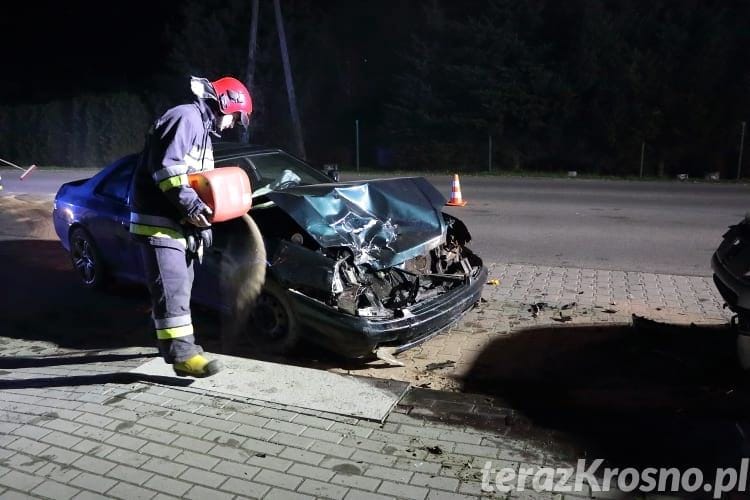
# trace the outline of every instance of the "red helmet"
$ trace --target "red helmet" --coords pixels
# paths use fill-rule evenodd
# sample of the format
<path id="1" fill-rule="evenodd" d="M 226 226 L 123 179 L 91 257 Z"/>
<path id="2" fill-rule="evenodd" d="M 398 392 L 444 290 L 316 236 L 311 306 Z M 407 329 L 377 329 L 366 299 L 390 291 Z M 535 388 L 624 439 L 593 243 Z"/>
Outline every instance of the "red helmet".
<path id="1" fill-rule="evenodd" d="M 223 114 L 230 114 L 239 112 L 241 121 L 243 126 L 247 127 L 249 123 L 249 116 L 252 112 L 252 99 L 245 85 L 235 78 L 231 77 L 223 77 L 211 83 L 216 93 L 220 109 Z"/>

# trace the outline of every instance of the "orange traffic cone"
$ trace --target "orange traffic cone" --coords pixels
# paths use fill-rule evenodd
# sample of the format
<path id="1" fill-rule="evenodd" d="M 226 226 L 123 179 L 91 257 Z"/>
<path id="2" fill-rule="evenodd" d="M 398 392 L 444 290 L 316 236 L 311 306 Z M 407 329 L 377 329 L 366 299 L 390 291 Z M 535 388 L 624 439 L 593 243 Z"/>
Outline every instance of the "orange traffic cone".
<path id="1" fill-rule="evenodd" d="M 452 182 L 451 194 L 451 198 L 445 205 L 452 206 L 465 206 L 468 202 L 463 200 L 461 192 L 459 178 L 458 174 L 454 174 L 454 178 Z"/>

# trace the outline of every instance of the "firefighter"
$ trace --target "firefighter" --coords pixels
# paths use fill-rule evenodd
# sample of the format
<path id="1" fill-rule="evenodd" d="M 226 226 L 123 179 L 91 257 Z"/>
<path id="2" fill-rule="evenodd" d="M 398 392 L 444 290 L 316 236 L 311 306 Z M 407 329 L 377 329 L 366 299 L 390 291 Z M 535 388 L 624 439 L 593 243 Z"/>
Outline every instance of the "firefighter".
<path id="1" fill-rule="evenodd" d="M 191 89 L 195 97 L 193 102 L 171 108 L 155 121 L 148 133 L 131 185 L 130 232 L 139 245 L 152 304 L 152 316 L 160 353 L 178 375 L 200 377 L 213 375 L 222 369 L 220 360 L 208 360 L 195 340 L 190 309 L 191 292 L 194 274 L 194 263 L 212 243 L 211 221 L 212 211 L 188 184 L 187 174 L 214 169 L 214 162 L 211 135 L 219 137 L 219 133 L 234 126 L 239 121 L 246 128 L 253 108 L 251 98 L 246 86 L 233 77 L 224 77 L 212 82 L 203 78 L 191 77 Z"/>

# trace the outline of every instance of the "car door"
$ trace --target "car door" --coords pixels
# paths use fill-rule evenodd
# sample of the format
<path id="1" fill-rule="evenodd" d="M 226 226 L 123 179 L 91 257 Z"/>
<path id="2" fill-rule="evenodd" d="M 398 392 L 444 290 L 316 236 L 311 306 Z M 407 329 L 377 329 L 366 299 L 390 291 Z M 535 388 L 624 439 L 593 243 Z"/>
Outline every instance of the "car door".
<path id="1" fill-rule="evenodd" d="M 88 227 L 107 266 L 117 276 L 132 279 L 140 274 L 137 257 L 129 232 L 130 211 L 129 204 L 129 197 L 130 183 L 136 163 L 136 157 L 128 157 L 97 185 L 94 191 L 94 197 L 99 208 L 98 213 L 89 219 Z"/>

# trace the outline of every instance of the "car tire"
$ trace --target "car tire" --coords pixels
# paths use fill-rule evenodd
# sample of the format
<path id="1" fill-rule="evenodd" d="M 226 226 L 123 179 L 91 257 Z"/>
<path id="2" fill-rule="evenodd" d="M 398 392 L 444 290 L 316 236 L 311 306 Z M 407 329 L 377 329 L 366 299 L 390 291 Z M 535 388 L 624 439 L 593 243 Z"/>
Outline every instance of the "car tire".
<path id="1" fill-rule="evenodd" d="M 70 255 L 73 266 L 82 284 L 86 287 L 92 289 L 102 289 L 107 282 L 107 278 L 102 259 L 93 239 L 86 230 L 81 227 L 75 227 L 70 234 Z"/>
<path id="2" fill-rule="evenodd" d="M 299 344 L 300 336 L 297 318 L 291 306 L 287 290 L 273 279 L 267 279 L 253 309 L 248 328 L 248 339 L 255 350 L 270 354 L 286 354 L 292 351 Z"/>

